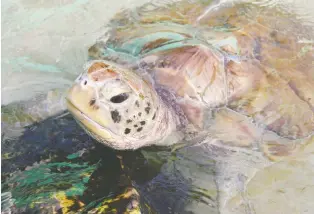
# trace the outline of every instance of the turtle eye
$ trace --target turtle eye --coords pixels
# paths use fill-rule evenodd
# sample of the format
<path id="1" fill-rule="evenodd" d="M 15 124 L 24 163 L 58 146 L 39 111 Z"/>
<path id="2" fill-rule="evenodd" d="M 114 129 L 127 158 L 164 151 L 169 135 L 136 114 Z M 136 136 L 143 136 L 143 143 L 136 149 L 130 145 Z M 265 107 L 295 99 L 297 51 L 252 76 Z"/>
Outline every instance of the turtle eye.
<path id="1" fill-rule="evenodd" d="M 113 103 L 121 103 L 128 99 L 129 95 L 128 93 L 121 93 L 121 94 L 111 97 L 110 101 Z"/>

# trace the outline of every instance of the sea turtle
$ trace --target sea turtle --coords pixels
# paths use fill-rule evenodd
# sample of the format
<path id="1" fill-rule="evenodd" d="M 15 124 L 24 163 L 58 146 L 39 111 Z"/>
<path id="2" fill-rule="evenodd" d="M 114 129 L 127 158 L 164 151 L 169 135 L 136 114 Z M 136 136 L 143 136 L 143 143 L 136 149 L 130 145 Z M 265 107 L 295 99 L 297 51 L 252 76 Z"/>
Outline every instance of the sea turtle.
<path id="1" fill-rule="evenodd" d="M 217 213 L 217 205 L 222 213 L 232 198 L 244 192 L 247 184 L 257 170 L 276 162 L 294 157 L 300 152 L 305 152 L 314 140 L 314 74 L 313 29 L 299 21 L 299 17 L 279 6 L 267 6 L 254 3 L 221 3 L 197 0 L 183 1 L 153 2 L 131 10 L 126 10 L 116 15 L 110 23 L 108 32 L 89 49 L 89 59 L 81 75 L 76 80 L 66 96 L 68 108 L 80 125 L 94 138 L 105 145 L 118 150 L 134 150 L 151 145 L 168 146 L 184 142 L 179 153 L 196 163 L 207 166 L 206 160 L 215 159 L 215 179 L 206 176 L 195 169 L 197 165 L 183 164 L 181 160 L 176 162 L 184 176 L 189 178 L 193 184 L 208 191 L 210 182 L 218 185 L 219 193 L 215 192 L 219 202 L 210 208 L 202 208 L 200 204 L 193 210 L 203 212 L 210 209 Z M 236 205 L 239 212 L 252 212 L 252 205 L 244 199 Z M 188 170 L 195 170 L 194 174 Z"/>

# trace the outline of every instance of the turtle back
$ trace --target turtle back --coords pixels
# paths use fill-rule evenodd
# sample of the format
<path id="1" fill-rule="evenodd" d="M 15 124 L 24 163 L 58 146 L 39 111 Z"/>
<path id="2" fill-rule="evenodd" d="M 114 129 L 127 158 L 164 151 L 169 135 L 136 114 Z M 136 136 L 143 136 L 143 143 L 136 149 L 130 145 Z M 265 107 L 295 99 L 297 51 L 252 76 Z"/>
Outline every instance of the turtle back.
<path id="1" fill-rule="evenodd" d="M 242 59 L 238 62 L 231 60 L 226 63 L 226 72 L 228 81 L 229 99 L 228 107 L 251 117 L 257 122 L 265 125 L 267 129 L 275 132 L 281 136 L 294 139 L 310 136 L 313 132 L 314 128 L 313 99 L 314 84 L 313 67 L 314 56 L 313 45 L 310 41 L 313 39 L 313 29 L 301 24 L 297 16 L 282 10 L 254 5 L 248 4 L 239 4 L 239 8 L 233 7 L 223 10 L 209 12 L 199 21 L 203 25 L 218 25 L 222 26 L 222 23 L 229 26 L 237 42 L 237 55 Z"/>
<path id="2" fill-rule="evenodd" d="M 222 4 L 213 4 L 209 1 L 179 1 L 162 3 L 153 2 L 136 9 L 123 11 L 112 20 L 106 40 L 100 41 L 90 49 L 90 55 L 118 60 L 129 63 L 134 61 L 139 64 L 144 61 L 145 70 L 154 70 L 155 81 L 173 90 L 180 97 L 187 96 L 195 100 L 201 100 L 209 107 L 225 105 L 234 110 L 252 118 L 258 123 L 284 137 L 295 139 L 312 135 L 314 128 L 314 80 L 313 63 L 314 59 L 313 46 L 311 42 L 313 29 L 300 24 L 297 16 L 278 7 L 266 7 L 250 3 Z"/>

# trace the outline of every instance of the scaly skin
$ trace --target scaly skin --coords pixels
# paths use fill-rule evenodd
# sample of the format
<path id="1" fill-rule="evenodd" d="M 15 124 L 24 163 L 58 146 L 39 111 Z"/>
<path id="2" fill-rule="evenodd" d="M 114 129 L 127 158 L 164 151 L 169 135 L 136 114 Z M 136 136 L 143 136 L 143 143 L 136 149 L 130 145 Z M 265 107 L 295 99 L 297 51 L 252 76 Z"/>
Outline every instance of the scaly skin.
<path id="1" fill-rule="evenodd" d="M 188 141 L 192 138 L 204 134 L 206 139 L 191 149 L 184 150 L 185 155 L 190 153 L 192 160 L 199 160 L 198 154 L 203 152 L 203 159 L 213 157 L 217 162 L 217 176 L 216 181 L 220 192 L 212 194 L 218 197 L 220 212 L 224 209 L 224 205 L 234 196 L 245 190 L 245 185 L 257 171 L 277 161 L 288 159 L 303 153 L 307 145 L 313 144 L 314 124 L 314 83 L 313 66 L 314 56 L 312 43 L 299 42 L 300 36 L 308 40 L 314 39 L 310 29 L 298 23 L 296 17 L 277 8 L 260 7 L 254 4 L 212 5 L 205 1 L 182 1 L 160 5 L 147 4 L 140 8 L 120 13 L 112 20 L 108 34 L 89 49 L 90 62 L 83 74 L 88 82 L 88 91 L 81 85 L 84 80 L 77 80 L 68 96 L 68 101 L 75 106 L 86 105 L 94 98 L 83 94 L 104 94 L 104 98 L 96 97 L 97 108 L 79 108 L 70 110 L 92 135 L 96 133 L 99 137 L 97 139 L 110 147 L 120 149 L 134 149 L 153 144 L 160 145 L 170 145 L 182 139 Z M 168 116 L 154 121 L 153 117 L 144 117 L 148 129 L 140 129 L 141 136 L 125 130 L 128 115 L 120 113 L 127 110 L 133 112 L 137 105 L 133 97 L 151 102 L 155 105 L 150 109 Z M 132 99 L 125 99 L 116 105 L 108 102 L 121 93 L 121 88 L 133 88 L 127 92 Z M 165 138 L 161 139 L 160 132 L 153 136 L 149 130 L 159 130 L 159 125 L 168 132 L 163 132 Z M 114 123 L 115 117 L 107 118 L 116 109 L 123 122 Z M 207 188 L 200 178 L 193 177 L 192 184 Z M 109 92 L 102 88 L 112 88 L 110 81 L 118 81 L 120 85 Z M 78 112 L 94 121 L 98 121 L 100 126 L 85 121 Z M 239 206 L 237 211 L 242 212 L 250 210 L 250 205 Z M 103 129 L 110 129 L 113 133 L 109 138 Z M 101 78 L 95 78 L 90 74 L 90 69 Z M 101 64 L 100 69 L 92 69 L 97 63 Z M 237 162 L 244 163 L 236 168 L 233 164 Z M 178 165 L 183 163 L 177 160 Z"/>
<path id="2" fill-rule="evenodd" d="M 128 12 L 117 14 L 112 23 L 112 29 L 108 40 L 96 43 L 89 51 L 90 57 L 94 59 L 107 59 L 121 63 L 125 66 L 139 60 L 140 70 L 132 65 L 140 74 L 144 70 L 153 77 L 154 84 L 159 84 L 175 92 L 178 100 L 183 99 L 180 104 L 190 122 L 201 128 L 204 120 L 202 112 L 202 108 L 196 109 L 191 113 L 192 106 L 199 106 L 205 103 L 206 107 L 224 105 L 235 111 L 253 119 L 256 124 L 264 126 L 268 130 L 293 141 L 313 135 L 314 125 L 314 79 L 312 65 L 314 53 L 312 44 L 299 42 L 300 34 L 305 39 L 312 39 L 307 29 L 295 21 L 295 15 L 273 8 L 264 8 L 251 4 L 221 5 L 219 10 L 214 10 L 208 2 L 191 2 L 181 1 L 164 6 L 156 6 L 148 4 L 134 11 L 139 16 L 126 20 Z M 192 102 L 185 99 L 186 94 L 196 102 Z M 266 150 L 265 155 L 275 154 Z M 108 50 L 115 50 L 114 54 Z M 125 57 L 127 52 L 130 57 Z"/>

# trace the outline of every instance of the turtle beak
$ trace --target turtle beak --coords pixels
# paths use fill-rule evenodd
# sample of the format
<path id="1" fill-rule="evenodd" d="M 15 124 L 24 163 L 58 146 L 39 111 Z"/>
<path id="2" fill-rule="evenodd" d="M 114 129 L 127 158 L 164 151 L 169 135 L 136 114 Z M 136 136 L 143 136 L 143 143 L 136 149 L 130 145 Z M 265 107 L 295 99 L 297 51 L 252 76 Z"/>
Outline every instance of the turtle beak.
<path id="1" fill-rule="evenodd" d="M 108 117 L 109 113 L 107 112 L 105 108 L 100 108 L 97 102 L 97 91 L 98 91 L 97 87 L 90 78 L 86 75 L 81 75 L 67 92 L 66 99 L 67 107 L 70 113 L 79 121 L 91 131 L 96 132 L 96 129 L 105 128 L 110 126 L 110 118 Z"/>
<path id="2" fill-rule="evenodd" d="M 94 137 L 97 136 L 97 140 L 113 141 L 115 133 L 114 129 L 117 130 L 117 124 L 115 124 L 111 117 L 111 113 L 107 105 L 103 103 L 102 99 L 99 98 L 99 94 L 104 84 L 107 80 L 117 78 L 118 73 L 111 69 L 109 65 L 103 62 L 96 61 L 90 63 L 87 68 L 85 72 L 80 75 L 75 81 L 71 88 L 67 91 L 66 99 L 67 107 L 69 111 L 79 123 L 82 127 L 88 131 L 90 135 Z"/>
<path id="3" fill-rule="evenodd" d="M 110 141 L 112 141 L 113 136 L 108 127 L 110 127 L 110 119 L 107 117 L 108 113 L 98 107 L 94 100 L 96 92 L 95 92 L 94 88 L 90 87 L 87 85 L 82 86 L 81 84 L 76 82 L 68 91 L 66 98 L 67 109 L 84 129 L 87 130 L 90 135 L 98 140 L 100 139 Z"/>
<path id="4" fill-rule="evenodd" d="M 90 64 L 87 71 L 82 74 L 77 78 L 72 86 L 68 91 L 66 98 L 68 104 L 68 108 L 70 112 L 76 115 L 78 111 L 88 117 L 93 121 L 104 127 L 110 127 L 111 119 L 107 116 L 111 114 L 106 107 L 99 102 L 99 92 L 102 85 L 102 82 L 108 79 L 114 78 L 118 75 L 115 72 L 109 69 L 107 64 L 100 62 L 95 62 Z"/>
<path id="5" fill-rule="evenodd" d="M 99 114 L 98 110 L 98 106 L 96 104 L 97 93 L 96 89 L 92 84 L 88 78 L 89 77 L 80 77 L 80 79 L 76 81 L 68 91 L 66 98 L 67 102 L 67 103 L 71 103 L 69 111 L 70 110 L 72 106 L 84 114 L 89 115 L 89 117 L 93 118 L 97 118 L 98 113 Z M 108 123 L 105 121 L 101 121 L 101 124 L 105 125 Z"/>

